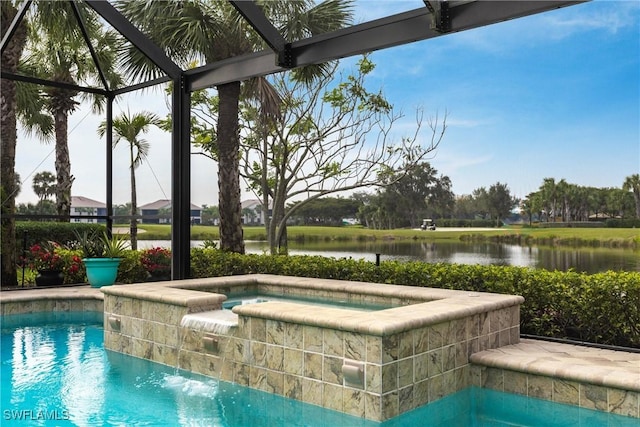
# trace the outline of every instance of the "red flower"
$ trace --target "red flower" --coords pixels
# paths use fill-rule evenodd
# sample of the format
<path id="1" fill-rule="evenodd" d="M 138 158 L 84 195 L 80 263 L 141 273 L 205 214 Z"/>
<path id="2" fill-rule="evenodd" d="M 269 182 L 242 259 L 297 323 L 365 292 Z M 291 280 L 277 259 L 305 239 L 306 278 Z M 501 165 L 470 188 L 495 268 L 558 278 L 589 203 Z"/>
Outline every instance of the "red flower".
<path id="1" fill-rule="evenodd" d="M 158 247 L 144 250 L 141 253 L 141 262 L 146 271 L 150 273 L 166 273 L 171 271 L 171 252 L 169 249 Z"/>
<path id="2" fill-rule="evenodd" d="M 35 244 L 30 247 L 29 252 L 23 259 L 31 270 L 63 270 L 64 266 L 64 260 L 60 255 L 56 253 L 56 249 L 60 247 L 60 245 L 54 242 L 48 242 L 41 244 Z"/>

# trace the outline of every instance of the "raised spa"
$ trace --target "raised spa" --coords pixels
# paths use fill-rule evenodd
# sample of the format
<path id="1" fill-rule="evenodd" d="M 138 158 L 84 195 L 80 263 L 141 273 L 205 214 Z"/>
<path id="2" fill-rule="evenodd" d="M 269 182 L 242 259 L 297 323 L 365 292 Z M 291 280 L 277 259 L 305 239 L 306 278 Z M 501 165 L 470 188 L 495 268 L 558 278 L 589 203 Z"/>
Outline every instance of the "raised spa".
<path id="1" fill-rule="evenodd" d="M 372 303 L 365 301 L 355 301 L 347 299 L 335 298 L 330 298 L 326 297 L 321 299 L 304 296 L 300 296 L 289 294 L 258 293 L 254 292 L 246 293 L 233 293 L 226 294 L 227 298 L 223 303 L 223 309 L 231 310 L 234 306 L 260 303 L 272 301 L 291 302 L 304 304 L 314 306 L 341 308 L 364 311 L 374 311 L 392 308 L 396 306 L 390 303 Z"/>
<path id="2" fill-rule="evenodd" d="M 105 348 L 140 357 L 376 421 L 384 421 L 475 384 L 468 357 L 475 352 L 519 342 L 519 308 L 524 299 L 516 296 L 368 283 L 265 275 L 250 275 L 104 287 Z M 229 310 L 223 306 L 240 295 L 271 297 L 271 301 L 235 305 Z M 337 300 L 348 305 L 334 305 Z"/>

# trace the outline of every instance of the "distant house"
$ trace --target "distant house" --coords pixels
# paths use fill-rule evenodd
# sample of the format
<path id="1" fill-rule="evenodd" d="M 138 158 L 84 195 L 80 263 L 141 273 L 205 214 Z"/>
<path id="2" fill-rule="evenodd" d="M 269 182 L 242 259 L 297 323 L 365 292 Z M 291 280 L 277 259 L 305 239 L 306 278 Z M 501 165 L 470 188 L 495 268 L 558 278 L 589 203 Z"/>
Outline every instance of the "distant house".
<path id="1" fill-rule="evenodd" d="M 171 200 L 162 199 L 139 207 L 142 217 L 141 223 L 152 224 L 171 224 L 171 215 L 172 211 Z M 202 208 L 194 204 L 191 204 L 190 209 L 190 219 L 192 224 L 200 224 L 201 220 Z"/>
<path id="2" fill-rule="evenodd" d="M 271 212 L 265 212 L 262 204 L 260 200 L 256 199 L 252 199 L 241 202 L 242 216 L 242 223 L 245 225 L 264 225 L 266 220 L 265 215 L 268 213 L 270 216 Z"/>
<path id="3" fill-rule="evenodd" d="M 77 223 L 102 223 L 106 222 L 106 219 L 89 218 L 75 218 L 72 216 L 106 216 L 107 213 L 106 204 L 83 196 L 71 196 L 71 205 L 70 214 L 72 217 L 70 221 Z"/>

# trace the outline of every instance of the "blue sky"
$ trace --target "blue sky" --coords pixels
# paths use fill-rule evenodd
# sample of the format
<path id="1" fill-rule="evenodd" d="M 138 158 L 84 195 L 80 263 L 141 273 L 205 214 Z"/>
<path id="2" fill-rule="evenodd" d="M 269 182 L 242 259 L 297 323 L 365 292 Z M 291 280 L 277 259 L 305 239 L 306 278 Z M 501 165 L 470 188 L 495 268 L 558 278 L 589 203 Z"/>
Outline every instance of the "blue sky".
<path id="1" fill-rule="evenodd" d="M 439 172 L 451 177 L 455 194 L 468 194 L 480 186 L 488 187 L 497 182 L 507 183 L 512 192 L 521 197 L 538 189 L 544 177 L 552 177 L 580 185 L 602 187 L 620 187 L 627 176 L 640 171 L 640 3 L 632 1 L 615 2 L 597 1 L 373 53 L 371 57 L 378 66 L 371 86 L 381 85 L 395 106 L 402 105 L 407 112 L 421 104 L 427 113 L 448 111 L 449 128 L 441 145 L 431 163 Z M 392 2 L 411 5 L 419 2 Z"/>
<path id="2" fill-rule="evenodd" d="M 375 52 L 370 57 L 378 65 L 368 81 L 370 90 L 381 88 L 389 100 L 408 115 L 404 126 L 412 126 L 414 108 L 423 107 L 426 116 L 448 112 L 448 129 L 439 148 L 430 161 L 437 170 L 451 179 L 455 195 L 468 194 L 477 188 L 505 182 L 515 196 L 522 197 L 538 189 L 544 178 L 551 177 L 584 186 L 620 187 L 627 176 L 640 172 L 640 1 L 595 1 L 481 28 Z M 69 123 L 72 172 L 75 178 L 73 194 L 105 201 L 104 146 L 95 131 L 102 118 L 90 114 L 85 107 L 72 116 Z M 150 160 L 139 169 L 139 205 L 170 196 L 170 135 L 154 130 L 145 136 L 152 144 Z M 31 174 L 44 170 L 53 171 L 53 145 L 44 145 L 19 134 L 16 169 L 25 181 L 17 202 L 32 202 L 37 200 L 31 189 Z M 217 171 L 214 163 L 200 156 L 192 156 L 192 201 L 197 204 L 217 205 Z M 359 22 L 420 7 L 423 1 L 384 1 L 371 0 L 358 3 L 356 14 Z M 162 115 L 168 112 L 162 93 L 146 91 L 120 98 L 115 109 L 150 110 Z M 116 159 L 114 203 L 129 202 L 129 177 L 126 165 L 127 151 L 124 145 L 115 150 Z M 354 62 L 353 58 L 342 62 L 347 68 Z"/>

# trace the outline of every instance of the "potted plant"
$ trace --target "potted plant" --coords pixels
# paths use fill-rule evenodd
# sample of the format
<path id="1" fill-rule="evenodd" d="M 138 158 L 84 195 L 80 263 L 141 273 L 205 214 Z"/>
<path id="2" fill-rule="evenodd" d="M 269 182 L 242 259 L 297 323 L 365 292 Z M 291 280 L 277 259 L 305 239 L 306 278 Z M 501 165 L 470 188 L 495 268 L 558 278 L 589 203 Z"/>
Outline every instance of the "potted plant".
<path id="1" fill-rule="evenodd" d="M 65 264 L 63 257 L 56 253 L 56 248 L 61 246 L 55 242 L 48 241 L 43 243 L 35 244 L 31 246 L 25 260 L 29 268 L 38 272 L 38 276 L 36 276 L 35 281 L 37 286 L 44 286 L 61 285 L 65 282 L 63 272 Z"/>
<path id="2" fill-rule="evenodd" d="M 75 232 L 79 247 L 83 254 L 82 261 L 85 267 L 88 281 L 92 287 L 99 287 L 111 285 L 115 283 L 121 258 L 128 245 L 126 237 L 114 234 L 110 236 L 105 232 L 100 233 L 96 230 L 90 232 L 85 230 L 81 233 Z"/>
<path id="3" fill-rule="evenodd" d="M 171 270 L 171 252 L 169 249 L 158 247 L 151 248 L 141 251 L 140 259 L 141 263 L 150 276 L 148 281 L 157 281 L 170 280 Z"/>

